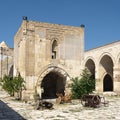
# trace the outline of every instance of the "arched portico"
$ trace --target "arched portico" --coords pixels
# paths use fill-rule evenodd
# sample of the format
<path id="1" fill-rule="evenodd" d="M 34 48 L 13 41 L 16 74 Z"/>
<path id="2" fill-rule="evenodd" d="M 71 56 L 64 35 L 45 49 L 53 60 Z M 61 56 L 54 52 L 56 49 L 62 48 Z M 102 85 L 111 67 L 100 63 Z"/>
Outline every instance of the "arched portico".
<path id="1" fill-rule="evenodd" d="M 110 74 L 111 75 L 113 75 L 113 62 L 112 58 L 108 55 L 105 55 L 101 58 L 100 63 L 100 67 L 104 69 L 102 70 Z"/>
<path id="2" fill-rule="evenodd" d="M 99 87 L 100 88 L 104 90 L 100 90 L 104 92 L 107 91 L 113 91 L 113 62 L 112 58 L 108 55 L 104 55 L 101 59 L 99 64 L 99 68 L 100 78 L 101 82 L 100 83 L 102 84 L 99 84 L 103 86 Z M 102 82 L 103 80 L 103 84 Z M 103 76 L 105 77 L 102 77 Z"/>

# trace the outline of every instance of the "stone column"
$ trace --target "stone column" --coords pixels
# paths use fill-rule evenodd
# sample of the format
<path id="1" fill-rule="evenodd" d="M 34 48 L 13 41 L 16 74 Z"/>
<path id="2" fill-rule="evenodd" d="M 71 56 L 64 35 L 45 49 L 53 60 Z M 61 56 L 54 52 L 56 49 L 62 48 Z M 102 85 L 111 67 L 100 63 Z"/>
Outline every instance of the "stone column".
<path id="1" fill-rule="evenodd" d="M 67 76 L 66 79 L 65 91 L 65 95 L 66 95 L 69 94 L 67 95 L 71 94 L 71 86 L 72 82 L 70 78 Z"/>
<path id="2" fill-rule="evenodd" d="M 96 92 L 103 92 L 103 82 L 100 78 L 99 68 L 98 66 L 97 68 L 98 64 L 95 69 L 95 78 L 96 80 L 95 84 L 96 84 L 95 88 Z"/>
<path id="3" fill-rule="evenodd" d="M 2 78 L 2 47 L 0 47 L 0 78 Z"/>
<path id="4" fill-rule="evenodd" d="M 115 68 L 114 66 L 113 73 L 113 84 L 114 88 L 113 86 L 114 92 L 119 93 L 120 93 L 120 67 L 119 69 L 117 64 Z"/>

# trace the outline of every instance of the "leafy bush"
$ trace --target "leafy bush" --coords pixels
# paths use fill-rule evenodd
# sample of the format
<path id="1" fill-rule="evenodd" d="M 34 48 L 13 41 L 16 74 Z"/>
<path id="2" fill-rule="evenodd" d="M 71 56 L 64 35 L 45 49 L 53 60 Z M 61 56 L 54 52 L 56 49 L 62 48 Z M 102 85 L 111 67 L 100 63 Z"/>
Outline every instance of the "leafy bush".
<path id="1" fill-rule="evenodd" d="M 14 96 L 14 88 L 13 79 L 6 75 L 5 75 L 2 80 L 1 84 L 3 89 L 7 92 L 9 93 L 7 94 L 11 94 L 9 95 Z"/>
<path id="2" fill-rule="evenodd" d="M 81 78 L 79 77 L 72 78 L 72 80 L 73 82 L 71 86 L 72 88 L 71 87 L 72 93 L 72 97 L 78 99 L 76 98 L 80 98 L 83 96 L 81 95 L 92 93 L 95 88 L 95 79 L 92 78 L 90 73 L 88 69 L 84 69 L 81 75 Z"/>
<path id="3" fill-rule="evenodd" d="M 7 93 L 11 96 L 14 96 L 14 93 L 17 93 L 18 97 L 18 99 L 21 99 L 21 95 L 22 89 L 25 89 L 24 82 L 24 81 L 20 74 L 19 73 L 18 77 L 16 77 L 12 78 L 6 75 L 5 75 L 1 81 L 1 85 L 3 89 L 7 92 L 9 92 Z"/>
<path id="4" fill-rule="evenodd" d="M 22 90 L 25 89 L 24 81 L 20 74 L 19 73 L 18 77 L 14 77 L 13 79 L 14 91 L 15 92 L 17 93 L 18 97 L 18 99 L 21 99 L 22 95 Z"/>

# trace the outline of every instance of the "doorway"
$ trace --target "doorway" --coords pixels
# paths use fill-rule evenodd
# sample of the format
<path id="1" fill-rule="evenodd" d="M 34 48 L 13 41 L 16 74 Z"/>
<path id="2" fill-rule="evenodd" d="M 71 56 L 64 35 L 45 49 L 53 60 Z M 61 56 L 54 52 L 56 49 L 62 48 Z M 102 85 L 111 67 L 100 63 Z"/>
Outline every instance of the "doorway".
<path id="1" fill-rule="evenodd" d="M 45 99 L 53 99 L 57 97 L 56 94 L 57 93 L 62 93 L 64 95 L 65 86 L 66 82 L 66 77 L 65 77 L 59 73 L 55 72 L 51 72 L 47 74 L 43 79 L 41 85 L 42 90 L 43 88 L 42 98 Z"/>

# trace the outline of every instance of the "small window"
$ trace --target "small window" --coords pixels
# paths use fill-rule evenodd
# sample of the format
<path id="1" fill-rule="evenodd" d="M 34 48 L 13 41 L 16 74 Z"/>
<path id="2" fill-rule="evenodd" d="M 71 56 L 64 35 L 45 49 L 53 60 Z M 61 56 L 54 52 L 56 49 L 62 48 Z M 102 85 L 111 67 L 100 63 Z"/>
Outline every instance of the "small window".
<path id="1" fill-rule="evenodd" d="M 57 57 L 57 53 L 58 47 L 57 42 L 58 41 L 54 40 L 52 46 L 52 59 L 56 59 Z"/>

